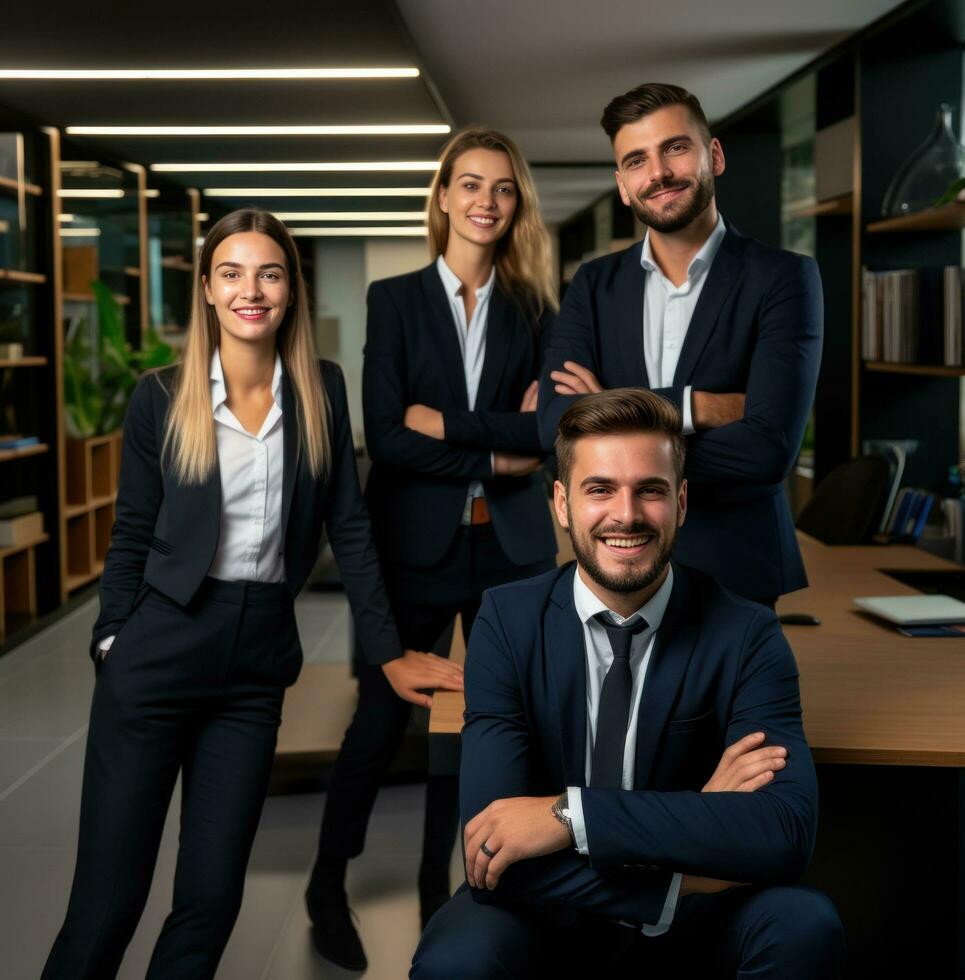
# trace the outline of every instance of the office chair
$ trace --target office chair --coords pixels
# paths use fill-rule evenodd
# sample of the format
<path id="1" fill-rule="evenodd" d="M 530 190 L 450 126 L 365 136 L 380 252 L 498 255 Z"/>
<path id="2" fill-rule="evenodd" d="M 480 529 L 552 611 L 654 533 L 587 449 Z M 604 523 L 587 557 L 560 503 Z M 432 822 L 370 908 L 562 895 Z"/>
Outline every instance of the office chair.
<path id="1" fill-rule="evenodd" d="M 891 485 L 891 469 L 887 461 L 880 456 L 864 456 L 839 464 L 821 482 L 797 519 L 797 528 L 829 545 L 855 545 L 866 543 L 879 526 Z"/>

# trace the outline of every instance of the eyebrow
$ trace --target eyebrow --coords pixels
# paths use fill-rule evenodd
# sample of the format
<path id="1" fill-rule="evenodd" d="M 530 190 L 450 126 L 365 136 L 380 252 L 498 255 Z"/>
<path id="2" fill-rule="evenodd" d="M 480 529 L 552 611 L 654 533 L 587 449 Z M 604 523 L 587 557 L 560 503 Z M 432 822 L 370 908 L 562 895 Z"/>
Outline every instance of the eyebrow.
<path id="1" fill-rule="evenodd" d="M 276 268 L 286 272 L 285 266 L 280 263 L 273 262 L 264 264 L 258 267 L 261 270 Z M 223 261 L 216 266 L 216 270 L 224 266 L 236 269 L 240 269 L 244 266 L 240 263 L 229 261 Z"/>
<path id="2" fill-rule="evenodd" d="M 617 485 L 617 481 L 613 478 L 601 475 L 591 475 L 580 481 L 580 487 L 594 484 L 599 485 L 613 486 Z M 638 480 L 635 485 L 636 487 L 651 486 L 659 485 L 665 488 L 671 488 L 671 482 L 661 477 L 654 476 Z"/>
<path id="3" fill-rule="evenodd" d="M 461 179 L 464 177 L 469 177 L 478 180 L 482 180 L 486 179 L 482 175 L 466 172 L 464 172 L 455 179 Z M 504 178 L 500 178 L 494 181 L 494 183 L 511 183 L 516 184 L 515 178 L 505 177 Z"/>
<path id="4" fill-rule="evenodd" d="M 662 151 L 672 144 L 685 141 L 692 144 L 694 139 L 686 134 L 681 134 L 664 139 L 659 145 Z M 627 161 L 634 157 L 647 154 L 645 150 L 638 148 L 628 152 L 620 159 L 620 166 L 626 165 Z"/>

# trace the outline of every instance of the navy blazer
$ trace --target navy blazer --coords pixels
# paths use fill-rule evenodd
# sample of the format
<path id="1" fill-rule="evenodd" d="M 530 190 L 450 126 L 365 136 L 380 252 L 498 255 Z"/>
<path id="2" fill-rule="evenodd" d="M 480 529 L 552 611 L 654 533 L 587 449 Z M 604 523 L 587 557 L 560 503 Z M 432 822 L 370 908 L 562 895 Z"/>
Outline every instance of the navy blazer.
<path id="1" fill-rule="evenodd" d="M 590 859 L 570 849 L 511 865 L 493 892 L 473 891 L 476 900 L 592 913 L 640 924 L 658 922 L 673 871 L 748 883 L 794 881 L 804 872 L 813 847 L 817 813 L 817 787 L 812 759 L 803 733 L 796 663 L 771 610 L 732 595 L 703 574 L 675 563 L 673 590 L 651 656 L 638 717 L 634 789 L 581 789 Z M 461 812 L 465 823 L 498 798 L 559 795 L 569 786 L 586 787 L 587 667 L 582 628 L 573 600 L 574 563 L 548 573 L 487 591 L 471 635 L 465 668 L 466 723 L 462 733 Z M 787 766 L 755 793 L 700 793 L 728 745 L 755 731 L 765 731 L 768 743 L 788 748 Z"/>
<path id="2" fill-rule="evenodd" d="M 772 598 L 808 584 L 782 483 L 797 458 L 813 399 L 820 365 L 823 325 L 823 295 L 817 266 L 813 259 L 763 245 L 728 228 L 705 281 L 682 348 L 671 388 L 653 389 L 681 406 L 684 386 L 710 392 L 745 392 L 744 418 L 726 426 L 698 432 L 688 439 L 686 473 L 689 485 L 689 514 L 675 549 L 675 558 L 706 572 L 736 593 L 752 598 Z M 592 370 L 604 388 L 650 387 L 643 354 L 643 309 L 645 274 L 640 265 L 642 241 L 627 250 L 586 263 L 577 272 L 565 296 L 548 349 L 541 380 L 538 414 L 543 445 L 552 447 L 561 414 L 577 396 L 557 395 L 549 373 L 571 359 Z"/>
<path id="3" fill-rule="evenodd" d="M 518 408 L 528 385 L 537 378 L 550 315 L 535 319 L 495 285 L 489 304 L 484 365 L 474 409 L 469 411 L 465 373 L 455 322 L 437 267 L 433 264 L 416 272 L 372 283 L 368 292 L 367 338 L 364 354 L 363 401 L 367 446 L 373 462 L 366 492 L 380 550 L 389 561 L 425 568 L 443 559 L 460 526 L 470 481 L 482 480 L 495 534 L 504 553 L 513 564 L 526 565 L 553 557 L 557 549 L 540 471 L 524 477 L 493 477 L 490 453 L 502 452 L 531 456 L 542 455 L 535 412 L 521 413 Z M 446 440 L 437 440 L 404 427 L 404 411 L 411 404 L 423 404 L 443 412 Z"/>
<path id="4" fill-rule="evenodd" d="M 101 639 L 118 631 L 150 586 L 181 606 L 188 605 L 199 589 L 215 557 L 220 532 L 221 486 L 218 467 L 203 484 L 183 485 L 160 460 L 174 367 L 146 375 L 139 381 L 130 402 L 125 420 L 115 522 L 100 587 L 100 613 L 93 628 L 92 657 Z M 352 608 L 361 649 L 370 663 L 378 664 L 400 657 L 402 650 L 384 589 L 368 516 L 358 480 L 343 374 L 335 363 L 319 361 L 322 380 L 329 407 L 330 466 L 320 477 L 313 477 L 299 445 L 295 395 L 286 373 L 282 376 L 283 444 L 282 528 L 286 587 L 293 597 L 300 591 L 315 563 L 323 524 L 327 531 Z"/>

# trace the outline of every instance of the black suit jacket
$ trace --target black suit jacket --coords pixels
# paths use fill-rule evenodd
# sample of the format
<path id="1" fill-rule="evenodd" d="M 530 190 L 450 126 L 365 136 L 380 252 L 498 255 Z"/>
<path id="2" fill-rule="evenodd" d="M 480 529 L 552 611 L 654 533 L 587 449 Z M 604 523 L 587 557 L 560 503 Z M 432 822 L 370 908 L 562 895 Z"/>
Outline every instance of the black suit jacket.
<path id="1" fill-rule="evenodd" d="M 571 849 L 510 865 L 494 891 L 473 890 L 479 902 L 587 912 L 639 924 L 658 922 L 673 872 L 758 884 L 794 881 L 804 872 L 814 844 L 817 815 L 817 786 L 813 763 L 803 731 L 796 663 L 772 611 L 732 595 L 706 576 L 674 562 L 674 587 L 652 651 L 638 714 L 634 789 L 586 788 L 587 668 L 582 626 L 573 601 L 574 564 L 487 591 L 471 635 L 465 669 L 466 723 L 462 733 L 461 814 L 466 823 L 495 800 L 523 796 L 553 796 L 572 786 L 580 787 L 590 859 Z M 755 731 L 766 732 L 768 743 L 788 748 L 787 766 L 759 791 L 702 793 L 726 746 Z"/>
<path id="2" fill-rule="evenodd" d="M 495 533 L 505 554 L 516 566 L 538 562 L 556 554 L 555 538 L 540 472 L 517 478 L 493 477 L 490 458 L 493 450 L 532 456 L 541 453 L 536 414 L 517 411 L 526 388 L 538 376 L 542 346 L 550 319 L 547 314 L 537 323 L 496 285 L 490 298 L 484 366 L 474 410 L 469 410 L 463 361 L 449 301 L 434 263 L 415 273 L 375 282 L 368 291 L 367 337 L 364 355 L 363 394 L 366 440 L 373 463 L 367 486 L 367 497 L 380 548 L 387 560 L 419 567 L 430 567 L 444 556 L 458 531 L 470 482 L 482 479 Z M 430 438 L 403 426 L 404 412 L 410 404 L 425 404 L 444 413 L 445 441 Z"/>
<path id="3" fill-rule="evenodd" d="M 220 533 L 221 485 L 218 469 L 201 485 L 182 485 L 160 459 L 174 367 L 141 378 L 132 397 L 125 420 L 115 524 L 100 587 L 101 610 L 93 630 L 92 655 L 101 639 L 119 630 L 149 586 L 183 606 L 188 605 L 202 583 L 215 556 Z M 402 650 L 383 586 L 369 520 L 358 479 L 342 372 L 337 365 L 321 360 L 320 369 L 329 407 L 330 466 L 320 478 L 313 477 L 299 445 L 295 397 L 287 375 L 282 378 L 282 403 L 284 427 L 282 521 L 286 585 L 293 597 L 300 591 L 315 562 L 324 522 L 352 608 L 361 647 L 368 661 L 376 665 L 401 656 Z"/>
<path id="4" fill-rule="evenodd" d="M 671 388 L 653 389 L 681 406 L 685 385 L 709 392 L 746 392 L 744 416 L 740 421 L 715 429 L 699 431 L 688 439 L 686 474 L 689 484 L 689 513 L 674 551 L 677 559 L 705 571 L 736 593 L 752 598 L 773 597 L 805 586 L 807 581 L 782 483 L 796 460 L 813 399 L 820 363 L 823 327 L 823 297 L 817 265 L 812 259 L 766 246 L 729 227 L 705 281 L 683 345 Z M 551 447 L 562 411 L 577 397 L 557 395 L 549 373 L 571 359 L 592 370 L 604 388 L 650 387 L 643 355 L 643 308 L 645 275 L 640 265 L 642 243 L 582 265 L 572 281 L 556 322 L 543 368 L 538 412 L 542 442 Z"/>

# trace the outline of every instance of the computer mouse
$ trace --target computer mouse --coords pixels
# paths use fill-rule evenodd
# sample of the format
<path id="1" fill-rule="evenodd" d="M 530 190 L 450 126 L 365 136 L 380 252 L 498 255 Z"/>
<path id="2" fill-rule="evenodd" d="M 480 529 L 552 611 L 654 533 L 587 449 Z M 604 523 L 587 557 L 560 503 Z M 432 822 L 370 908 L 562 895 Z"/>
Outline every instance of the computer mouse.
<path id="1" fill-rule="evenodd" d="M 821 626 L 821 621 L 815 616 L 811 614 L 800 612 L 784 613 L 778 617 L 779 621 L 782 625 Z"/>

